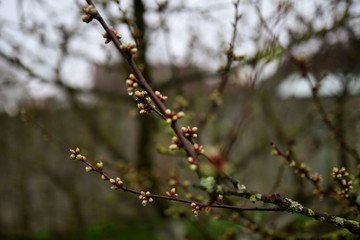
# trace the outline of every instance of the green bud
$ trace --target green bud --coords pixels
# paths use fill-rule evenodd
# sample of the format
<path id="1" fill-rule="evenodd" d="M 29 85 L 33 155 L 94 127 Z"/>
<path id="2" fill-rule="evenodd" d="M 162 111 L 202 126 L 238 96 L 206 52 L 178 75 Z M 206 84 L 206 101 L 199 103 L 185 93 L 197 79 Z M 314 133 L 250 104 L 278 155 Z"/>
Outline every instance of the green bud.
<path id="1" fill-rule="evenodd" d="M 129 79 L 127 79 L 126 82 L 126 86 L 128 86 L 128 87 L 133 85 L 133 81 Z"/>
<path id="2" fill-rule="evenodd" d="M 100 169 L 104 168 L 103 167 L 103 163 L 101 161 L 97 163 L 97 167 Z"/>
<path id="3" fill-rule="evenodd" d="M 196 171 L 198 167 L 196 164 L 191 164 L 190 167 L 191 172 L 192 171 Z"/>
<path id="4" fill-rule="evenodd" d="M 129 78 L 132 80 L 136 80 L 136 79 L 135 75 L 131 73 L 130 75 L 129 73 Z"/>
<path id="5" fill-rule="evenodd" d="M 136 44 L 134 43 L 136 42 L 132 41 L 129 43 L 129 47 L 132 48 L 134 48 Z"/>
<path id="6" fill-rule="evenodd" d="M 124 42 L 120 47 L 121 51 L 123 51 L 123 52 L 127 50 L 127 46 Z"/>
<path id="7" fill-rule="evenodd" d="M 97 15 L 97 11 L 95 7 L 92 6 L 90 9 L 90 13 L 92 17 L 93 15 L 93 17 Z"/>
<path id="8" fill-rule="evenodd" d="M 185 116 L 184 112 L 178 112 L 177 115 L 178 118 L 181 118 Z"/>
<path id="9" fill-rule="evenodd" d="M 174 151 L 178 149 L 178 146 L 175 144 L 171 144 L 169 147 L 169 149 L 170 151 Z"/>
<path id="10" fill-rule="evenodd" d="M 138 51 L 138 49 L 136 48 L 132 48 L 131 51 L 132 56 L 133 55 L 137 53 Z"/>
<path id="11" fill-rule="evenodd" d="M 166 115 L 169 115 L 173 112 L 169 109 L 166 109 L 165 112 Z"/>
<path id="12" fill-rule="evenodd" d="M 86 23 L 87 23 L 91 22 L 93 18 L 91 17 L 93 16 L 87 15 L 83 15 L 82 17 L 82 21 Z"/>

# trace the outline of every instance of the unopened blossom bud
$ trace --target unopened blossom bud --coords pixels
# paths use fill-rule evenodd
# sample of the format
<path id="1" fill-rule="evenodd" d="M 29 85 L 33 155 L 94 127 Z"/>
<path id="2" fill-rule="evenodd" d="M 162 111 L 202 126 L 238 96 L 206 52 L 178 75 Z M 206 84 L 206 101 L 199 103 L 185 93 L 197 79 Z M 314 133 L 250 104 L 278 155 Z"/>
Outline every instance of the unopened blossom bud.
<path id="1" fill-rule="evenodd" d="M 134 41 L 131 41 L 128 46 L 130 48 L 134 48 L 136 45 Z"/>
<path id="2" fill-rule="evenodd" d="M 101 170 L 103 167 L 103 163 L 101 161 L 97 163 L 97 167 Z"/>
<path id="3" fill-rule="evenodd" d="M 86 23 L 90 23 L 92 21 L 93 17 L 89 15 L 83 15 L 82 17 L 82 21 Z"/>
<path id="4" fill-rule="evenodd" d="M 192 171 L 196 171 L 198 167 L 196 164 L 191 164 L 190 167 L 191 172 Z"/>
<path id="5" fill-rule="evenodd" d="M 137 53 L 138 51 L 138 49 L 136 48 L 132 48 L 134 49 L 131 49 L 130 53 L 133 55 Z"/>

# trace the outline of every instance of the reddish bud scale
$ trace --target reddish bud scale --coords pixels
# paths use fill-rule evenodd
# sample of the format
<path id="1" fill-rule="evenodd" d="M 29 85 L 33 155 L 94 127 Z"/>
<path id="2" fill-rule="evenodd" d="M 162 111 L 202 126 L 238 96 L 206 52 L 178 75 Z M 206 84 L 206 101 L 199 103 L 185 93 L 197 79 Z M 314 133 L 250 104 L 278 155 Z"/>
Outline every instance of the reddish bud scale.
<path id="1" fill-rule="evenodd" d="M 181 129 L 183 133 L 185 138 L 189 139 L 196 138 L 197 136 L 196 131 L 197 133 L 198 128 L 196 127 L 190 128 L 190 126 L 186 127 L 182 127 Z"/>
<path id="2" fill-rule="evenodd" d="M 192 211 L 195 215 L 196 216 L 197 216 L 200 210 L 200 206 L 199 206 L 195 203 L 191 203 L 191 207 L 193 208 Z"/>
<path id="3" fill-rule="evenodd" d="M 149 201 L 150 203 L 153 202 L 153 198 L 151 198 L 151 194 L 148 190 L 146 193 L 143 191 L 141 191 L 139 196 L 139 200 L 142 200 L 142 205 L 145 206 L 146 206 Z"/>
<path id="4" fill-rule="evenodd" d="M 175 188 L 173 188 L 169 191 L 171 192 L 166 192 L 166 194 L 170 197 L 178 197 L 178 193 L 177 195 Z"/>
<path id="5" fill-rule="evenodd" d="M 196 144 L 194 144 L 194 151 L 199 155 L 206 153 L 205 152 L 203 148 L 203 146 L 199 146 L 196 142 Z"/>

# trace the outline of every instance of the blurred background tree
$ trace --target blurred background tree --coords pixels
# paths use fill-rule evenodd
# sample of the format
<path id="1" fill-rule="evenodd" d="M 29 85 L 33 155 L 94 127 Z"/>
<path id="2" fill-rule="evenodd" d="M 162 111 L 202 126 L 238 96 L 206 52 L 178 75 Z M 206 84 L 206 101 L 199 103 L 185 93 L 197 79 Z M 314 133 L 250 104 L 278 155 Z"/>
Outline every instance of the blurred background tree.
<path id="1" fill-rule="evenodd" d="M 111 44 L 103 45 L 102 30 L 97 24 L 86 25 L 81 22 L 81 11 L 86 1 L 64 1 L 60 3 L 38 0 L 33 1 L 1 1 L 0 8 L 7 13 L 1 16 L 0 60 L 1 138 L 0 237 L 7 239 L 25 238 L 34 239 L 143 239 L 242 239 L 246 237 L 250 239 L 301 237 L 345 237 L 348 232 L 303 216 L 284 213 L 250 212 L 240 213 L 216 210 L 194 217 L 188 206 L 159 200 L 145 208 L 141 207 L 136 196 L 113 191 L 94 174 L 86 175 L 82 166 L 68 161 L 68 148 L 79 145 L 85 154 L 95 161 L 101 160 L 112 174 L 121 176 L 129 186 L 138 189 L 148 189 L 156 193 L 164 193 L 176 184 L 180 195 L 202 199 L 209 197 L 188 182 L 198 182 L 181 153 L 168 151 L 172 134 L 168 126 L 156 116 L 139 116 L 134 100 L 126 92 L 125 80 L 130 70 Z M 359 175 L 359 101 L 359 64 L 360 4 L 356 1 L 308 1 L 304 2 L 282 1 L 243 1 L 237 6 L 230 1 L 135 1 L 96 1 L 107 22 L 120 32 L 126 41 L 135 40 L 139 50 L 136 61 L 153 88 L 169 96 L 168 105 L 177 111 L 183 111 L 187 114 L 180 124 L 199 127 L 199 142 L 204 145 L 207 155 L 221 168 L 252 190 L 267 193 L 279 193 L 314 209 L 358 221 L 358 198 L 353 203 L 333 195 L 336 184 L 331 177 L 332 167 L 344 167 L 355 176 Z M 293 158 L 306 164 L 323 176 L 324 197 L 313 195 L 314 186 L 294 172 L 283 159 L 270 156 L 270 139 L 281 148 L 290 150 Z M 204 171 L 211 175 L 217 170 L 201 158 Z M 241 206 L 252 206 L 246 199 L 227 199 Z"/>

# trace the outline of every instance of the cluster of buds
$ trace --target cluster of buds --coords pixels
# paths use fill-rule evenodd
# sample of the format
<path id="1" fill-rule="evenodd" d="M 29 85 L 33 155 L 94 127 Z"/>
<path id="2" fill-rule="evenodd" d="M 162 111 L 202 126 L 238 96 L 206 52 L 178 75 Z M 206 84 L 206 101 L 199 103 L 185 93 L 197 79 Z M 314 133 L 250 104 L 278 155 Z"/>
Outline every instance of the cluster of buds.
<path id="1" fill-rule="evenodd" d="M 148 93 L 145 91 L 136 91 L 135 93 L 136 101 L 141 102 L 137 105 L 140 110 L 139 112 L 140 114 L 151 113 L 152 110 L 155 109 L 155 105 L 152 105 L 151 103 L 151 99 L 152 98 L 148 97 Z"/>
<path id="2" fill-rule="evenodd" d="M 311 171 L 310 167 L 309 167 L 303 162 L 302 162 L 299 167 L 296 162 L 293 160 L 292 160 L 289 165 L 290 167 L 295 168 L 295 173 L 299 175 L 301 178 L 305 178 L 303 177 L 308 176 L 310 169 Z"/>
<path id="3" fill-rule="evenodd" d="M 170 197 L 178 197 L 178 193 L 177 195 L 176 190 L 177 189 L 173 188 L 169 191 L 171 192 L 166 192 L 166 194 Z"/>
<path id="4" fill-rule="evenodd" d="M 194 216 L 198 216 L 199 211 L 201 210 L 200 206 L 193 202 L 191 204 L 192 209 L 193 207 L 192 212 L 196 215 Z"/>
<path id="5" fill-rule="evenodd" d="M 341 169 L 335 168 L 333 168 L 332 177 L 340 183 L 342 187 L 342 190 L 337 191 L 337 194 L 343 197 L 348 198 L 349 198 L 349 191 L 353 188 L 353 184 L 352 180 L 348 180 L 346 179 L 349 175 L 349 174 L 343 166 Z"/>
<path id="6" fill-rule="evenodd" d="M 118 177 L 115 178 L 117 179 L 112 179 L 112 178 L 109 180 L 111 184 L 113 184 L 111 187 L 112 190 L 116 190 L 120 188 L 122 188 L 123 184 L 122 180 Z M 103 174 L 102 176 L 104 176 Z"/>
<path id="7" fill-rule="evenodd" d="M 148 190 L 146 193 L 142 191 L 141 192 L 139 196 L 139 199 L 142 200 L 142 205 L 145 206 L 146 206 L 149 201 L 150 203 L 153 202 L 153 197 L 152 199 L 151 194 Z"/>
<path id="8" fill-rule="evenodd" d="M 163 96 L 159 91 L 155 91 L 155 95 L 163 102 L 164 102 L 169 98 L 167 96 Z"/>
<path id="9" fill-rule="evenodd" d="M 103 34 L 103 38 L 105 38 L 105 44 L 109 44 L 107 43 L 111 42 L 111 39 L 108 32 L 106 32 Z M 115 35 L 117 39 L 121 39 L 122 36 L 111 26 L 110 29 L 113 34 L 114 32 L 114 36 Z"/>
<path id="10" fill-rule="evenodd" d="M 102 171 L 103 167 L 103 162 L 101 161 L 100 160 L 97 164 L 98 169 L 101 171 Z"/>
<path id="11" fill-rule="evenodd" d="M 182 118 L 183 116 L 184 118 L 184 113 L 182 112 L 174 113 L 176 112 L 169 110 L 171 109 L 166 109 L 165 113 L 167 118 L 167 120 L 166 118 L 167 123 L 171 124 L 173 122 L 177 121 L 177 120 Z"/>
<path id="12" fill-rule="evenodd" d="M 169 147 L 169 150 L 172 151 L 180 149 L 182 146 L 182 145 L 179 139 L 175 136 L 173 136 L 172 139 L 172 143 Z"/>
<path id="13" fill-rule="evenodd" d="M 205 153 L 205 149 L 204 151 L 203 146 L 196 143 L 195 143 L 193 147 L 194 147 L 194 151 L 199 155 L 201 155 Z"/>
<path id="14" fill-rule="evenodd" d="M 70 158 L 76 160 L 78 160 L 83 162 L 88 165 L 85 167 L 85 171 L 88 172 L 90 172 L 96 169 L 88 163 L 87 162 L 87 158 L 84 156 L 80 154 L 80 149 L 78 148 L 74 149 L 76 150 L 70 149 L 71 154 L 70 157 Z M 104 163 L 100 162 L 98 164 L 98 169 L 101 171 Z"/>
<path id="15" fill-rule="evenodd" d="M 88 7 L 84 8 L 83 7 L 83 12 L 87 15 L 83 15 L 82 17 L 82 21 L 86 23 L 87 23 L 91 22 L 98 13 L 96 9 L 93 5 L 89 5 Z"/>
<path id="16" fill-rule="evenodd" d="M 349 176 L 349 174 L 343 166 L 341 169 L 339 169 L 335 167 L 333 169 L 332 176 L 334 179 L 338 179 L 341 180 Z"/>
<path id="17" fill-rule="evenodd" d="M 77 160 L 86 161 L 86 157 L 81 155 L 80 153 L 80 149 L 78 148 L 75 149 L 77 150 L 70 149 L 70 153 L 71 152 L 70 158 L 75 160 L 75 159 Z"/>
<path id="18" fill-rule="evenodd" d="M 188 159 L 187 159 L 190 164 L 190 170 L 195 171 L 197 170 L 198 166 L 198 165 L 194 158 L 190 156 L 189 155 Z"/>
<path id="19" fill-rule="evenodd" d="M 138 49 L 137 50 L 136 45 L 134 41 L 132 41 L 128 44 L 123 43 L 120 47 L 120 50 L 123 52 L 129 52 L 133 55 L 137 53 Z"/>
<path id="20" fill-rule="evenodd" d="M 136 78 L 134 74 L 130 74 L 129 77 L 130 78 L 126 80 L 127 91 L 129 95 L 133 95 L 134 92 L 137 87 L 138 89 L 139 85 L 138 80 Z"/>
<path id="21" fill-rule="evenodd" d="M 87 158 L 84 156 L 80 154 L 80 149 L 78 148 L 74 149 L 76 150 L 70 149 L 71 154 L 70 157 L 70 158 L 75 160 L 79 160 L 85 163 L 87 162 Z M 87 172 L 90 172 L 94 170 L 94 169 L 91 165 L 87 165 L 85 168 L 86 173 Z"/>
<path id="22" fill-rule="evenodd" d="M 314 194 L 321 196 L 323 195 L 323 191 L 324 191 L 322 184 L 323 179 L 321 175 L 317 173 L 315 173 L 311 175 L 310 178 L 316 186 L 317 188 L 314 192 Z"/>
<path id="23" fill-rule="evenodd" d="M 322 180 L 323 180 L 321 175 L 317 174 L 319 173 L 315 173 L 311 175 L 310 178 L 313 182 L 317 184 L 321 184 Z"/>
<path id="24" fill-rule="evenodd" d="M 186 129 L 186 127 L 182 127 L 181 129 L 184 135 L 184 137 L 188 139 L 197 138 L 198 135 L 196 133 L 198 129 L 197 127 L 190 128 L 190 127 L 189 125 Z"/>

